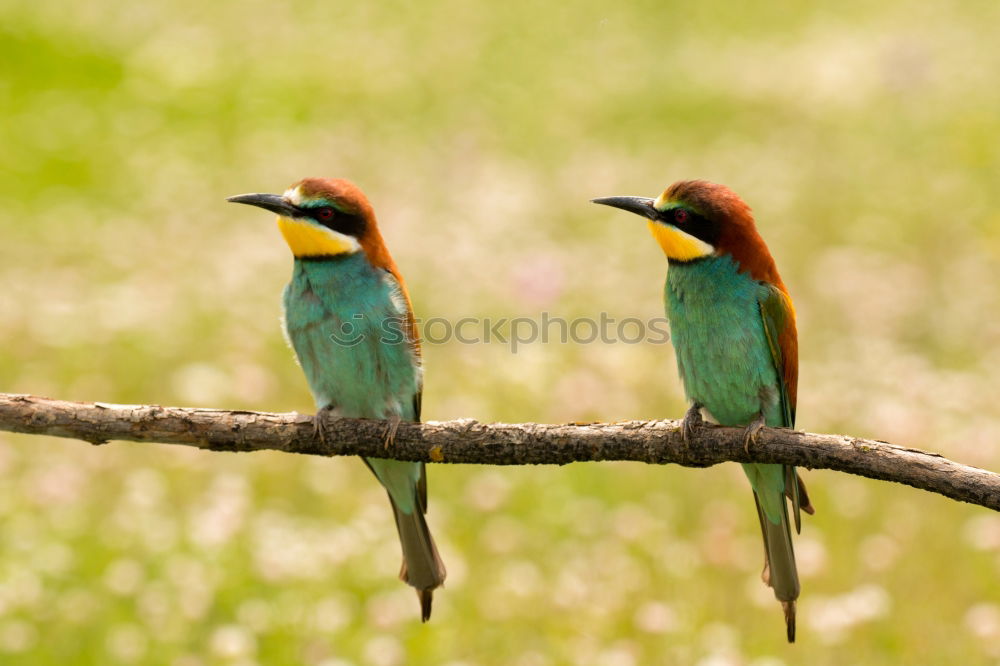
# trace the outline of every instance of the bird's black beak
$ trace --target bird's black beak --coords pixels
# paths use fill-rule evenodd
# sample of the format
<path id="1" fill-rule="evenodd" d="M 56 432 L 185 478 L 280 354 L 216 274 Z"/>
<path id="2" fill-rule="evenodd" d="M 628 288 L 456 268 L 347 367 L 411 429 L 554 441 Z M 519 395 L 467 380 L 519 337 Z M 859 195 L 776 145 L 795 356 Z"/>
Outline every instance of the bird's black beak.
<path id="1" fill-rule="evenodd" d="M 294 217 L 300 214 L 299 211 L 280 195 L 270 194 L 243 194 L 226 198 L 228 202 L 238 203 L 256 206 L 273 212 L 285 217 Z"/>
<path id="2" fill-rule="evenodd" d="M 628 211 L 653 220 L 657 219 L 658 212 L 653 205 L 654 199 L 644 197 L 624 196 L 616 196 L 614 197 L 608 197 L 592 199 L 592 203 L 610 206 Z"/>

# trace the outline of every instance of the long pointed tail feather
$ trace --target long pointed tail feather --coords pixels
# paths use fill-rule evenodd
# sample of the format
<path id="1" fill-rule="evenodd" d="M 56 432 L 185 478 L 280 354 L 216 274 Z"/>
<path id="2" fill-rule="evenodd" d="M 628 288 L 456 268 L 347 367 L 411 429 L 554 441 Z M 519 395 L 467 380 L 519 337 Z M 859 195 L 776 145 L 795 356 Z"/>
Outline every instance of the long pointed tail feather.
<path id="1" fill-rule="evenodd" d="M 421 607 L 422 620 L 426 622 L 430 618 L 433 594 L 433 590 L 442 585 L 446 577 L 446 571 L 424 517 L 422 508 L 408 514 L 399 509 L 390 496 L 403 553 L 403 560 L 399 576 L 401 580 L 416 588 Z"/>
<path id="2" fill-rule="evenodd" d="M 788 643 L 794 643 L 796 635 L 796 601 L 783 601 L 782 604 L 784 612 L 786 624 L 786 632 Z"/>
<path id="3" fill-rule="evenodd" d="M 754 490 L 755 500 L 761 527 L 765 551 L 765 564 L 761 579 L 774 590 L 775 597 L 783 604 L 788 642 L 795 642 L 795 601 L 799 595 L 800 588 L 792 543 L 791 528 L 786 509 L 782 498 L 782 509 L 779 523 L 774 523 L 769 520 L 761 506 L 761 502 Z"/>
<path id="4" fill-rule="evenodd" d="M 421 617 L 425 622 L 430 618 L 434 589 L 442 585 L 446 577 L 446 571 L 424 517 L 427 505 L 426 473 L 424 463 L 411 463 L 392 460 L 361 458 L 385 488 L 391 504 L 403 554 L 403 560 L 399 576 L 402 580 L 416 589 L 421 608 Z"/>

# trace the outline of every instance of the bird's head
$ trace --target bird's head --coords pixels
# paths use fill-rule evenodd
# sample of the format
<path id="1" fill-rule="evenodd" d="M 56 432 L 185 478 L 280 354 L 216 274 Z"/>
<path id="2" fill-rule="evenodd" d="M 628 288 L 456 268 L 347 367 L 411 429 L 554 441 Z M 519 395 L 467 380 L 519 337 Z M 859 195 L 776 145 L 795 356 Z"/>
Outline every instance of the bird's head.
<path id="1" fill-rule="evenodd" d="M 700 180 L 677 181 L 656 198 L 622 196 L 593 199 L 594 203 L 620 208 L 647 218 L 648 228 L 671 263 L 684 263 L 718 255 L 729 255 L 736 261 L 742 271 L 748 272 L 756 278 L 776 284 L 781 284 L 773 259 L 757 230 L 749 206 L 737 195 L 725 186 Z"/>
<path id="2" fill-rule="evenodd" d="M 382 243 L 373 209 L 364 193 L 353 183 L 344 179 L 307 178 L 293 185 L 282 194 L 246 194 L 229 197 L 228 201 L 256 206 L 277 213 L 279 229 L 296 258 L 325 258 L 353 254 L 363 250 L 370 255 L 379 253 Z"/>

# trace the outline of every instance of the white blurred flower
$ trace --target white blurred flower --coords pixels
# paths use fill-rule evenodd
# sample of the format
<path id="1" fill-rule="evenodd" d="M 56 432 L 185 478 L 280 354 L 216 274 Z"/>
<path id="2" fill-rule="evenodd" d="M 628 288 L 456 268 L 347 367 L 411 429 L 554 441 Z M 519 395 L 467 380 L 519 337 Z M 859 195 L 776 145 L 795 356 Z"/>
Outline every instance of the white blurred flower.
<path id="1" fill-rule="evenodd" d="M 218 627 L 212 632 L 209 640 L 211 653 L 216 656 L 228 659 L 242 658 L 252 656 L 256 651 L 256 640 L 253 634 L 243 626 L 232 624 Z"/>
<path id="2" fill-rule="evenodd" d="M 886 616 L 891 608 L 891 598 L 885 588 L 871 584 L 865 584 L 850 592 L 836 597 L 813 599 L 811 612 L 806 617 L 810 626 L 821 640 L 827 643 L 838 643 L 845 639 L 848 632 L 856 625 Z"/>
<path id="3" fill-rule="evenodd" d="M 203 618 L 211 605 L 215 592 L 215 582 L 211 570 L 199 560 L 185 555 L 174 555 L 166 563 L 166 577 L 175 588 L 177 601 L 181 614 L 189 620 L 197 620 Z"/>
<path id="4" fill-rule="evenodd" d="M 802 578 L 810 578 L 822 572 L 826 565 L 827 557 L 827 553 L 825 545 L 817 539 L 808 537 L 801 537 L 795 545 L 796 560 L 799 573 Z"/>
<path id="5" fill-rule="evenodd" d="M 136 610 L 145 625 L 156 629 L 158 639 L 163 640 L 162 632 L 168 621 L 172 619 L 172 608 L 169 585 L 165 581 L 159 580 L 153 580 L 143 586 L 141 592 L 136 600 Z"/>
<path id="6" fill-rule="evenodd" d="M 186 655 L 182 655 L 174 659 L 170 664 L 170 666 L 204 666 L 205 662 L 200 656 L 192 654 L 188 654 Z"/>
<path id="7" fill-rule="evenodd" d="M 1000 604 L 983 602 L 969 608 L 965 615 L 964 620 L 966 626 L 969 631 L 981 639 L 1000 639 Z"/>
<path id="8" fill-rule="evenodd" d="M 232 384 L 230 389 L 235 396 L 246 403 L 257 403 L 266 399 L 272 393 L 275 383 L 274 374 L 266 368 L 256 364 L 244 361 L 233 366 L 232 371 Z"/>
<path id="9" fill-rule="evenodd" d="M 864 539 L 861 543 L 859 549 L 860 558 L 863 565 L 873 571 L 883 571 L 891 567 L 899 557 L 900 549 L 895 539 L 883 534 L 877 534 Z"/>
<path id="10" fill-rule="evenodd" d="M 106 640 L 107 651 L 123 662 L 137 662 L 146 654 L 148 646 L 148 638 L 141 628 L 133 624 L 123 624 L 112 627 L 109 631 Z"/>
<path id="11" fill-rule="evenodd" d="M 501 507 L 509 494 L 510 488 L 510 482 L 507 476 L 495 471 L 485 471 L 471 478 L 466 487 L 465 495 L 469 504 L 481 511 L 492 511 Z"/>
<path id="12" fill-rule="evenodd" d="M 171 379 L 174 392 L 184 401 L 203 406 L 217 403 L 231 393 L 232 379 L 224 372 L 215 366 L 205 363 L 193 363 L 184 366 L 175 371 Z"/>
<path id="13" fill-rule="evenodd" d="M 373 666 L 394 666 L 404 663 L 405 657 L 405 652 L 399 640 L 394 637 L 384 635 L 372 638 L 365 644 L 363 650 L 364 662 Z"/>
<path id="14" fill-rule="evenodd" d="M 697 548 L 687 542 L 678 538 L 668 542 L 663 549 L 661 563 L 665 570 L 675 577 L 682 578 L 690 576 L 702 563 Z"/>
<path id="15" fill-rule="evenodd" d="M 507 515 L 500 515 L 490 519 L 480 532 L 480 539 L 486 549 L 493 553 L 500 554 L 505 554 L 517 549 L 524 540 L 524 527 L 522 523 Z"/>
<path id="16" fill-rule="evenodd" d="M 35 470 L 27 481 L 26 491 L 34 502 L 43 506 L 48 506 L 79 501 L 80 496 L 86 489 L 86 473 L 78 466 L 66 463 L 57 463 L 50 466 L 46 466 Z"/>
<path id="17" fill-rule="evenodd" d="M 41 572 L 51 575 L 60 575 L 67 571 L 73 564 L 74 558 L 73 551 L 63 543 L 56 542 L 50 543 L 38 549 L 35 556 L 32 561 L 32 565 Z"/>
<path id="18" fill-rule="evenodd" d="M 241 603 L 238 608 L 236 615 L 241 625 L 245 626 L 256 633 L 266 631 L 271 625 L 273 621 L 273 611 L 272 606 L 268 601 L 261 599 L 249 599 Z"/>
<path id="19" fill-rule="evenodd" d="M 743 661 L 738 655 L 726 652 L 716 652 L 706 656 L 696 662 L 696 666 L 741 666 Z"/>
<path id="20" fill-rule="evenodd" d="M 123 496 L 122 500 L 131 512 L 136 509 L 153 509 L 164 501 L 167 491 L 167 482 L 163 472 L 155 469 L 145 467 L 132 470 L 125 479 Z M 129 516 L 134 518 L 133 513 Z"/>
<path id="21" fill-rule="evenodd" d="M 539 592 L 543 581 L 538 567 L 532 562 L 525 560 L 517 560 L 507 564 L 500 573 L 499 580 L 504 593 L 524 598 L 529 597 Z"/>
<path id="22" fill-rule="evenodd" d="M 579 607 L 588 597 L 590 587 L 584 576 L 578 572 L 564 569 L 560 571 L 550 589 L 550 596 L 556 605 L 565 608 L 572 608 Z"/>
<path id="23" fill-rule="evenodd" d="M 736 649 L 738 645 L 738 631 L 732 626 L 722 622 L 710 622 L 703 627 L 700 633 L 700 641 L 705 648 L 717 653 L 723 653 L 732 651 Z"/>
<path id="24" fill-rule="evenodd" d="M 189 535 L 191 541 L 204 548 L 218 547 L 227 543 L 242 529 L 250 503 L 248 484 L 243 477 L 233 474 L 222 474 L 215 478 L 202 501 L 195 503 L 195 508 L 190 520 Z"/>
<path id="25" fill-rule="evenodd" d="M 38 631 L 35 626 L 25 621 L 19 620 L 10 620 L 0 625 L 0 651 L 15 653 L 24 652 L 31 649 L 37 643 L 38 635 Z"/>
<path id="26" fill-rule="evenodd" d="M 646 632 L 660 634 L 676 631 L 679 623 L 676 613 L 672 607 L 666 603 L 650 601 L 640 606 L 635 613 L 634 620 L 636 627 Z"/>
<path id="27" fill-rule="evenodd" d="M 326 634 L 335 633 L 350 623 L 354 614 L 352 606 L 345 599 L 338 597 L 326 597 L 316 604 L 313 614 L 313 625 L 316 631 Z"/>
<path id="28" fill-rule="evenodd" d="M 0 609 L 7 607 L 30 607 L 38 603 L 42 598 L 44 591 L 41 579 L 36 573 L 26 568 L 12 570 L 0 587 Z"/>
<path id="29" fill-rule="evenodd" d="M 391 591 L 371 597 L 366 604 L 366 613 L 370 624 L 380 629 L 390 629 L 413 618 L 416 603 L 413 591 L 407 586 L 395 586 Z M 341 603 L 340 611 L 345 614 L 339 618 L 332 616 L 326 619 L 336 619 L 346 622 L 346 610 Z"/>
<path id="30" fill-rule="evenodd" d="M 121 558 L 112 562 L 106 569 L 103 577 L 105 586 L 112 592 L 120 596 L 129 596 L 135 594 L 145 577 L 142 565 L 134 560 L 126 558 Z"/>
<path id="31" fill-rule="evenodd" d="M 542 652 L 534 651 L 528 651 L 517 656 L 512 662 L 512 666 L 547 666 L 552 663 L 549 657 Z"/>
<path id="32" fill-rule="evenodd" d="M 610 648 L 602 651 L 595 658 L 594 663 L 604 666 L 634 666 L 639 663 L 636 654 L 637 649 L 635 645 L 629 642 L 621 641 Z"/>
<path id="33" fill-rule="evenodd" d="M 640 504 L 631 503 L 622 505 L 615 510 L 611 523 L 616 535 L 627 541 L 634 541 L 648 538 L 649 534 L 661 526 L 663 521 L 657 519 L 646 507 Z"/>
<path id="34" fill-rule="evenodd" d="M 57 611 L 61 619 L 70 623 L 82 623 L 90 621 L 93 617 L 100 604 L 97 598 L 89 588 L 75 588 L 62 593 L 57 600 Z"/>
<path id="35" fill-rule="evenodd" d="M 1000 550 L 1000 517 L 992 515 L 981 515 L 972 518 L 966 522 L 963 531 L 966 542 L 978 550 Z"/>
<path id="36" fill-rule="evenodd" d="M 749 666 L 784 666 L 785 662 L 780 658 L 773 656 L 762 656 L 754 659 L 749 662 Z"/>

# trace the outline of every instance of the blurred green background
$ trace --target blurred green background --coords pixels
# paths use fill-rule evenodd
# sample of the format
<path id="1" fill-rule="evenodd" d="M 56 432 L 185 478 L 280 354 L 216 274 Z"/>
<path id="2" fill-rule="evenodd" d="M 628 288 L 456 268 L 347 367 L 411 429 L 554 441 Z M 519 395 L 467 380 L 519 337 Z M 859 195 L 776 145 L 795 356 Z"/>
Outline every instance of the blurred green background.
<path id="1" fill-rule="evenodd" d="M 799 428 L 874 437 L 936 451 L 974 465 L 999 469 L 1000 306 L 1000 6 L 995 1 L 841 2 L 822 10 L 787 1 L 758 6 L 725 2 L 421 3 L 0 1 L 0 390 L 74 399 L 311 412 L 312 399 L 279 330 L 279 293 L 290 273 L 290 254 L 268 216 L 225 203 L 228 194 L 278 191 L 305 175 L 344 176 L 359 183 L 373 202 L 421 317 L 658 317 L 665 261 L 640 221 L 587 203 L 595 195 L 655 194 L 675 179 L 699 177 L 729 184 L 750 203 L 797 303 L 802 341 Z M 762 556 L 749 487 L 736 464 L 698 470 L 630 464 L 583 464 L 562 468 L 432 467 L 430 520 L 450 573 L 428 625 L 420 625 L 413 591 L 397 581 L 398 545 L 384 494 L 360 462 L 275 454 L 211 454 L 171 447 L 115 443 L 98 448 L 74 441 L 0 435 L 0 664 L 310 665 L 755 664 L 980 663 L 1000 663 L 1000 517 L 912 489 L 821 470 L 805 473 L 818 511 L 796 541 L 803 584 L 798 645 L 785 645 L 780 608 L 758 578 Z M 425 419 L 549 421 L 679 417 L 685 409 L 669 345 L 588 344 L 466 345 L 426 345 Z"/>

